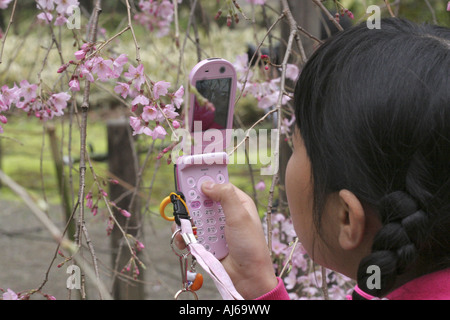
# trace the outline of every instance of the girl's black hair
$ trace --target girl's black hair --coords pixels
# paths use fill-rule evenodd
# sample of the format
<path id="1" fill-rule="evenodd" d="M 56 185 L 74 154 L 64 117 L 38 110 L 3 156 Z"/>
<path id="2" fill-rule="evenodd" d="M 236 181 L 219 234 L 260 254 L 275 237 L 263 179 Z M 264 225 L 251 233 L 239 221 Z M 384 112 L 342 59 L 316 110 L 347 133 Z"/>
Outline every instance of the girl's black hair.
<path id="1" fill-rule="evenodd" d="M 294 101 L 297 121 L 312 167 L 312 182 L 314 186 L 314 221 L 320 233 L 321 213 L 328 194 L 344 189 L 352 191 L 367 209 L 377 213 L 383 225 L 373 240 L 372 252 L 360 262 L 357 277 L 358 286 L 369 294 L 380 297 L 391 291 L 398 276 L 406 273 L 415 276 L 450 267 L 450 29 L 432 25 L 420 25 L 398 18 L 381 19 L 381 29 L 370 29 L 363 23 L 335 35 L 315 52 L 303 69 L 296 85 Z M 366 272 L 371 264 L 381 269 L 381 288 L 368 288 L 368 278 L 373 274 Z"/>

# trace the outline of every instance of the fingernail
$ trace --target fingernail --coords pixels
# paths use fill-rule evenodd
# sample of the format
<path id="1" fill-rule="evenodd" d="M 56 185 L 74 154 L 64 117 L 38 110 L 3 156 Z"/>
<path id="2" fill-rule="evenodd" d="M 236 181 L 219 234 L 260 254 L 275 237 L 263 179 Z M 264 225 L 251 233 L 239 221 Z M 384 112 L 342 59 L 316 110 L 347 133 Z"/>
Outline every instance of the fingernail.
<path id="1" fill-rule="evenodd" d="M 210 181 L 207 181 L 202 184 L 202 188 L 206 190 L 211 190 L 214 186 L 215 185 L 214 182 Z"/>

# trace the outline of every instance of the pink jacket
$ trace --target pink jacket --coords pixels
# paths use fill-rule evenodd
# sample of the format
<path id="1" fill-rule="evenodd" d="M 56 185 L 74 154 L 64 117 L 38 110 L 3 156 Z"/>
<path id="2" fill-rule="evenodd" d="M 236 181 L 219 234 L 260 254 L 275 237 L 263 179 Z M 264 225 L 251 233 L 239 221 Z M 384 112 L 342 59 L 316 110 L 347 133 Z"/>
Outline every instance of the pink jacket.
<path id="1" fill-rule="evenodd" d="M 450 268 L 449 268 L 422 276 L 412 280 L 388 294 L 385 298 L 389 300 L 450 300 Z M 256 300 L 289 300 L 289 296 L 283 283 L 282 279 L 278 278 L 278 284 L 276 288 L 260 297 Z M 373 299 L 373 297 L 367 294 L 366 298 Z"/>

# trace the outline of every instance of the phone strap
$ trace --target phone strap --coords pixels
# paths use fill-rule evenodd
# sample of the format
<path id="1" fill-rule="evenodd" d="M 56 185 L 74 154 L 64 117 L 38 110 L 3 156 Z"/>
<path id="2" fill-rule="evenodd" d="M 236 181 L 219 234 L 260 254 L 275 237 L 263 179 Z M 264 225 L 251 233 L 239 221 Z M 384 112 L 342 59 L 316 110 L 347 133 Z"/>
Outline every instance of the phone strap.
<path id="1" fill-rule="evenodd" d="M 243 298 L 236 290 L 230 278 L 225 269 L 218 259 L 211 253 L 204 248 L 204 246 L 198 243 L 193 233 L 191 222 L 187 219 L 180 219 L 181 235 L 191 253 L 196 259 L 205 272 L 207 272 L 213 280 L 219 292 L 224 300 L 243 300 Z"/>

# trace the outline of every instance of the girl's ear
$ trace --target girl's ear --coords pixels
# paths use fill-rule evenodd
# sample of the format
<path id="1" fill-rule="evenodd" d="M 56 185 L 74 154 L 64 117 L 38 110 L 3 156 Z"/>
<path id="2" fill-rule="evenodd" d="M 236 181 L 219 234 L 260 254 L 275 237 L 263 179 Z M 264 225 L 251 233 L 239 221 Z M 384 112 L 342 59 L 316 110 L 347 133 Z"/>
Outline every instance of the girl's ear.
<path id="1" fill-rule="evenodd" d="M 358 248 L 362 242 L 364 237 L 366 219 L 364 210 L 362 205 L 358 198 L 350 191 L 344 189 L 339 191 L 339 199 L 340 203 L 338 215 L 339 231 L 338 241 L 341 247 L 345 250 L 352 250 Z"/>

